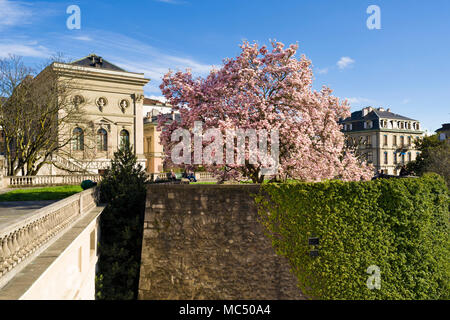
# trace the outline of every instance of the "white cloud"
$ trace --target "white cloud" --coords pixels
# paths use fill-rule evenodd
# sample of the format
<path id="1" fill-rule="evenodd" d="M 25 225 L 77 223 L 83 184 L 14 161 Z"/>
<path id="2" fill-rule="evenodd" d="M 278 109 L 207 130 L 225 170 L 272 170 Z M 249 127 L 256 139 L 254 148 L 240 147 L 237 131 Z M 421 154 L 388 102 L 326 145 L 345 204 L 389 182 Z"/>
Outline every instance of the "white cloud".
<path id="1" fill-rule="evenodd" d="M 341 57 L 339 61 L 337 63 L 338 68 L 342 70 L 352 65 L 355 61 L 349 57 Z"/>
<path id="2" fill-rule="evenodd" d="M 21 25 L 29 23 L 29 19 L 32 15 L 32 12 L 29 7 L 25 6 L 22 2 L 14 2 L 7 0 L 0 0 L 0 29 L 5 26 L 10 26 Z"/>
<path id="3" fill-rule="evenodd" d="M 86 48 L 81 47 L 88 52 L 95 52 L 110 62 L 130 72 L 144 73 L 146 77 L 150 78 L 151 82 L 146 86 L 145 90 L 149 93 L 160 94 L 159 86 L 162 78 L 170 69 L 175 71 L 179 70 L 184 71 L 189 68 L 194 76 L 204 76 L 208 74 L 214 65 L 200 62 L 192 58 L 177 52 L 170 52 L 149 45 L 141 41 L 120 34 L 102 31 L 102 38 L 96 38 L 94 44 L 86 42 Z"/>
<path id="4" fill-rule="evenodd" d="M 0 58 L 4 58 L 11 54 L 11 55 L 15 55 L 27 57 L 49 58 L 53 53 L 47 48 L 41 45 L 29 44 L 4 44 L 0 43 Z"/>
<path id="5" fill-rule="evenodd" d="M 329 70 L 328 68 L 318 68 L 317 71 L 318 74 L 327 74 Z"/>
<path id="6" fill-rule="evenodd" d="M 362 104 L 369 103 L 373 102 L 373 100 L 361 97 L 350 97 L 348 98 L 344 98 L 352 105 L 358 105 Z"/>
<path id="7" fill-rule="evenodd" d="M 73 37 L 73 39 L 83 41 L 93 41 L 93 39 L 91 37 L 87 36 L 75 36 L 77 37 Z"/>

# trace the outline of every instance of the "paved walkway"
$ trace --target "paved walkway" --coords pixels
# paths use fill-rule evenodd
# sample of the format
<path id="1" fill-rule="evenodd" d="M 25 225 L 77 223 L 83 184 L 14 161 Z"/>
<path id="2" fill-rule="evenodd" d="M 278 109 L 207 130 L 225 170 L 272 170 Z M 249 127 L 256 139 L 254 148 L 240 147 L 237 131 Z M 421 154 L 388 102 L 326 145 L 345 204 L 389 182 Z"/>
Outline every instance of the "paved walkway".
<path id="1" fill-rule="evenodd" d="M 0 202 L 0 231 L 8 225 L 10 225 L 24 218 L 33 214 L 33 212 L 41 208 L 49 205 L 60 200 L 47 200 L 45 201 L 30 201 L 8 202 Z"/>

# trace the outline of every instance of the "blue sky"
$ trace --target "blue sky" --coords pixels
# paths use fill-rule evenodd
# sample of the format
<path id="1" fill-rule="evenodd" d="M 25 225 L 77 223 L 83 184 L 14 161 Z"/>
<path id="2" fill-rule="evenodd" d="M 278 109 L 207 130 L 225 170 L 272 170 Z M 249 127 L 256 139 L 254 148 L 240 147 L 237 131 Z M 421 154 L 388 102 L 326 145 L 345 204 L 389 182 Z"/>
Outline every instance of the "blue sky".
<path id="1" fill-rule="evenodd" d="M 205 76 L 212 65 L 220 66 L 223 58 L 236 56 L 239 52 L 239 45 L 243 40 L 256 41 L 261 44 L 268 44 L 270 39 L 299 44 L 299 53 L 305 54 L 313 62 L 315 78 L 314 87 L 318 89 L 323 85 L 329 86 L 337 97 L 348 99 L 354 111 L 368 105 L 390 107 L 392 111 L 421 121 L 424 128 L 434 131 L 450 119 L 450 0 L 370 0 L 282 0 L 259 1 L 249 0 L 148 0 L 22 1 L 0 0 L 0 57 L 4 57 L 9 53 L 22 55 L 28 64 L 40 64 L 58 51 L 69 58 L 76 59 L 94 53 L 132 72 L 144 72 L 152 81 L 145 89 L 147 96 L 160 96 L 159 86 L 161 77 L 170 68 L 174 70 L 189 68 L 198 75 Z M 369 30 L 365 24 L 369 15 L 365 12 L 369 5 L 378 5 L 381 10 L 381 30 Z M 66 8 L 71 5 L 78 5 L 81 10 L 81 30 L 68 30 Z"/>

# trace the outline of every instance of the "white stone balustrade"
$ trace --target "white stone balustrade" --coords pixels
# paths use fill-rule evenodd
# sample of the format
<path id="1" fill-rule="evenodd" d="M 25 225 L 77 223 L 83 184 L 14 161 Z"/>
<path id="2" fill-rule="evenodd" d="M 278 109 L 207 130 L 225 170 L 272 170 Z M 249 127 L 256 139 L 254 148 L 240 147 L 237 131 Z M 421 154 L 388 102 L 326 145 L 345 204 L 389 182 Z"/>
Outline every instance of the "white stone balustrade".
<path id="1" fill-rule="evenodd" d="M 214 182 L 218 180 L 211 174 L 212 173 L 207 172 L 197 172 L 195 174 L 197 181 L 207 181 Z M 149 173 L 149 178 L 151 181 L 155 181 L 159 178 L 164 180 L 167 179 L 167 173 L 151 173 L 150 175 Z"/>
<path id="2" fill-rule="evenodd" d="M 3 177 L 3 188 L 12 187 L 40 186 L 57 185 L 74 185 L 81 184 L 82 181 L 87 180 L 91 180 L 99 183 L 101 179 L 101 175 L 90 174 L 92 175 L 60 175 L 38 176 L 9 176 Z"/>
<path id="3" fill-rule="evenodd" d="M 33 258 L 55 241 L 76 221 L 86 213 L 96 206 L 95 197 L 95 189 L 89 189 L 79 193 L 36 211 L 31 215 L 23 219 L 2 226 L 0 230 L 0 288 L 16 274 Z"/>
<path id="4" fill-rule="evenodd" d="M 207 172 L 197 172 L 196 174 L 195 172 L 196 179 L 199 181 L 210 181 L 212 182 L 217 181 L 217 177 L 216 179 L 211 173 Z"/>

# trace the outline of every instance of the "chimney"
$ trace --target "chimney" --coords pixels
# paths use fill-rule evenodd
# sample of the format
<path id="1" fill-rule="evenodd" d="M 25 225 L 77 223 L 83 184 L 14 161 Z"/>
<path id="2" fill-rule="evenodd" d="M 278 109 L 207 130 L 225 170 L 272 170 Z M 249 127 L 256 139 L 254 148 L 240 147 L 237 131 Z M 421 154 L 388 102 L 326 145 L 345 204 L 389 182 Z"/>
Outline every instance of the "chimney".
<path id="1" fill-rule="evenodd" d="M 362 111 L 362 115 L 365 116 L 372 111 L 373 111 L 373 108 L 370 106 L 363 108 Z"/>
<path id="2" fill-rule="evenodd" d="M 383 112 L 386 110 L 382 107 L 380 107 L 379 106 L 378 111 Z"/>
<path id="3" fill-rule="evenodd" d="M 386 111 L 388 112 L 391 112 L 391 109 L 389 108 L 388 107 Z"/>

